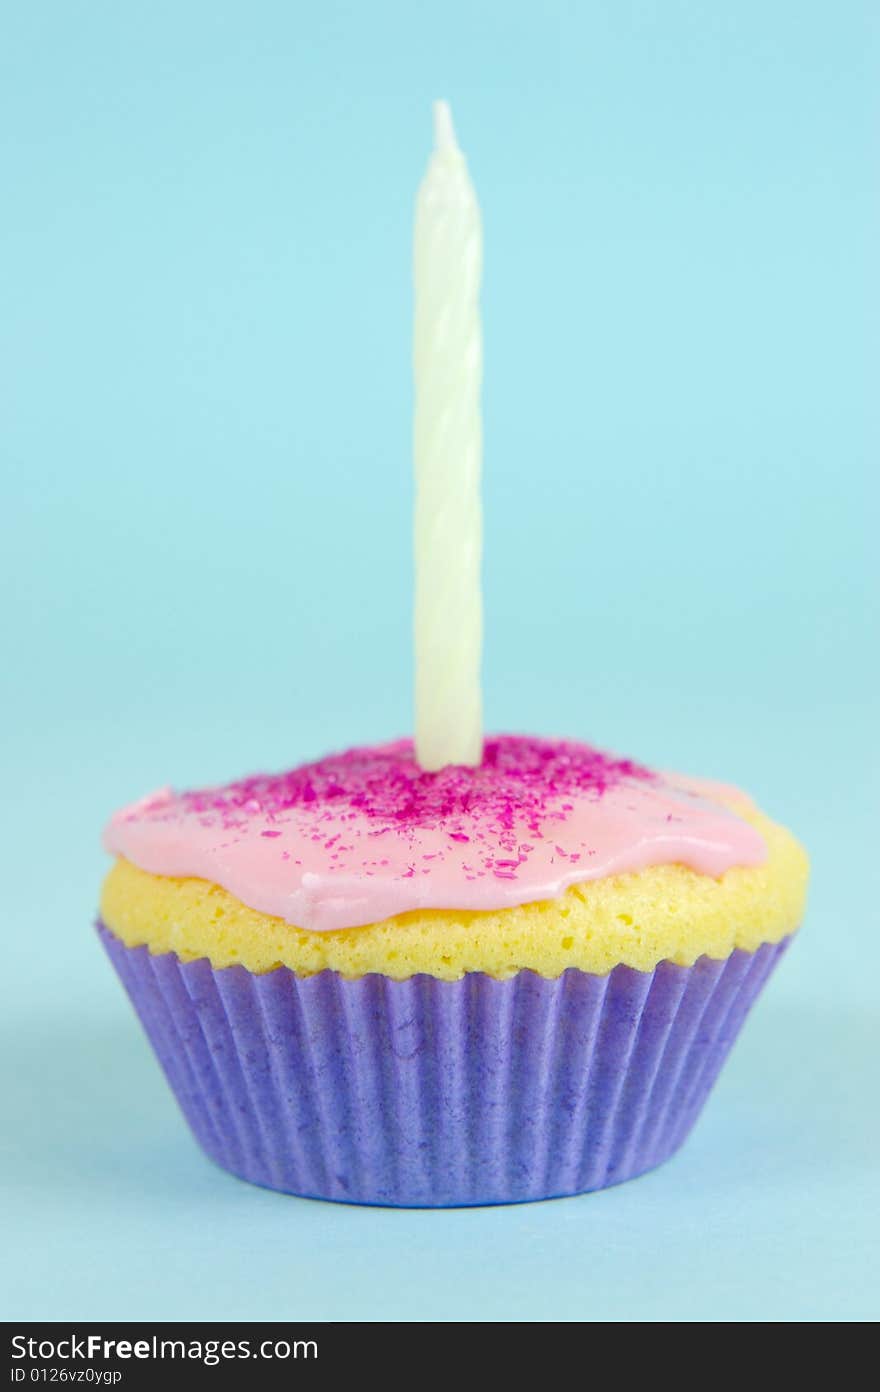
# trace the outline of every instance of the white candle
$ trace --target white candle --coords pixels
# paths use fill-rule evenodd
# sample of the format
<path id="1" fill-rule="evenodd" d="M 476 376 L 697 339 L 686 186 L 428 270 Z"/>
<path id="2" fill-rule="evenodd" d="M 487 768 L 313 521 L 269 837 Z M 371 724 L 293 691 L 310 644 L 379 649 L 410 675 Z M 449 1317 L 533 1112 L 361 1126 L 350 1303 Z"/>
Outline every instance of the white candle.
<path id="1" fill-rule="evenodd" d="M 415 296 L 414 370 L 415 376 L 415 743 L 417 760 L 424 769 L 435 770 L 449 764 L 477 765 L 482 758 L 482 708 L 480 674 L 482 638 L 481 562 L 482 532 L 480 489 L 482 442 L 480 395 L 482 372 L 482 339 L 478 300 L 482 261 L 482 234 L 479 208 L 463 154 L 457 145 L 448 104 L 438 101 L 435 105 L 435 148 L 417 198 L 414 258 Z"/>

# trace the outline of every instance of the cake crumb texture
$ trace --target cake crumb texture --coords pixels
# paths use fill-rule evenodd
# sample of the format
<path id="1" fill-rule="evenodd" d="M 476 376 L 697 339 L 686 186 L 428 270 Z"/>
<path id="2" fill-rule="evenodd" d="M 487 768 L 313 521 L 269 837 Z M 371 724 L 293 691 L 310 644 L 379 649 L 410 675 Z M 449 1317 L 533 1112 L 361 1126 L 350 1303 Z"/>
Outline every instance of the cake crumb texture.
<path id="1" fill-rule="evenodd" d="M 765 839 L 768 857 L 761 865 L 732 868 L 716 879 L 675 863 L 572 885 L 559 898 L 487 911 L 426 909 L 404 913 L 372 924 L 333 931 L 307 931 L 247 907 L 225 889 L 206 880 L 153 875 L 119 857 L 105 880 L 100 911 L 105 925 L 129 947 L 146 945 L 153 954 L 175 952 L 183 962 L 206 957 L 215 968 L 238 964 L 257 974 L 285 966 L 306 977 L 329 968 L 350 979 L 374 972 L 402 980 L 419 973 L 454 981 L 471 971 L 505 980 L 525 968 L 552 979 L 570 967 L 604 976 L 620 963 L 647 973 L 663 959 L 686 967 L 702 956 L 723 960 L 736 949 L 754 951 L 761 943 L 776 943 L 799 927 L 804 908 L 808 870 L 807 855 L 791 833 L 753 808 L 737 807 L 738 814 L 753 824 Z"/>

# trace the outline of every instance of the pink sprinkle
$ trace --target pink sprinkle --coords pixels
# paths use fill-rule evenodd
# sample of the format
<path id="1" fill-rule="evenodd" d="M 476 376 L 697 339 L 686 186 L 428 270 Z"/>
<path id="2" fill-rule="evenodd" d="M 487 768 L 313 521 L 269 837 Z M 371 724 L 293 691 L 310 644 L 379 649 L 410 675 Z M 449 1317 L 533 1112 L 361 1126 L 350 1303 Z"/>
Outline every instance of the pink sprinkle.
<path id="1" fill-rule="evenodd" d="M 282 889 L 287 895 L 299 881 L 291 866 L 308 867 L 311 876 L 336 870 L 336 880 L 367 874 L 375 865 L 387 869 L 392 879 L 430 876 L 454 879 L 458 866 L 464 879 L 512 880 L 533 853 L 537 862 L 556 829 L 577 845 L 582 837 L 564 828 L 576 803 L 599 801 L 608 790 L 622 788 L 635 795 L 635 784 L 657 784 L 656 776 L 639 765 L 576 742 L 515 735 L 487 738 L 482 762 L 477 767 L 451 766 L 429 773 L 417 766 L 411 741 L 401 740 L 381 746 L 355 748 L 276 775 L 260 774 L 226 785 L 164 796 L 122 813 L 130 824 L 176 825 L 190 821 L 222 848 L 255 838 L 282 839 L 278 860 L 292 863 Z M 384 838 L 381 861 L 370 858 L 372 837 Z M 468 863 L 460 863 L 450 849 L 468 845 Z M 581 857 L 556 846 L 557 855 L 574 864 Z"/>
<path id="2" fill-rule="evenodd" d="M 356 748 L 277 775 L 256 775 L 225 787 L 186 792 L 168 804 L 174 810 L 229 816 L 239 809 L 276 814 L 316 803 L 327 817 L 338 817 L 355 810 L 377 824 L 376 832 L 386 832 L 401 823 L 432 826 L 463 819 L 488 831 L 512 826 L 517 819 L 536 826 L 552 805 L 564 814 L 573 810 L 572 795 L 601 792 L 628 779 L 651 783 L 655 775 L 630 760 L 616 758 L 584 744 L 526 736 L 495 736 L 485 741 L 483 762 L 476 767 L 450 766 L 435 773 L 424 772 L 415 762 L 411 740 L 403 740 L 379 747 Z M 449 832 L 450 839 L 463 840 L 468 835 L 458 829 Z"/>

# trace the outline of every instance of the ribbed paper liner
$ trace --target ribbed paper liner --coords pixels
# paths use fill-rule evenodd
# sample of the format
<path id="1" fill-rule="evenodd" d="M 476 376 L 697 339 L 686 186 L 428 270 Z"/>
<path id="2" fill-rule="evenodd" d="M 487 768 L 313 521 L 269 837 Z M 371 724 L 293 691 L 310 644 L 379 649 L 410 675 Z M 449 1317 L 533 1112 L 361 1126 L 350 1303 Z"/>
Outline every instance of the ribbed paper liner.
<path id="1" fill-rule="evenodd" d="M 448 1206 L 516 1202 L 580 1193 L 620 1182 L 662 1163 L 685 1140 L 749 1009 L 787 943 L 680 967 L 664 961 L 650 974 L 619 966 L 604 978 L 572 969 L 552 981 L 525 970 L 504 982 L 476 972 L 454 983 L 422 975 L 398 982 L 377 974 L 350 981 L 329 970 L 303 979 L 285 967 L 258 976 L 237 965 L 214 970 L 205 959 L 184 963 L 173 954 L 151 956 L 146 947 L 127 948 L 99 923 L 100 936 L 137 1011 L 195 1136 L 216 1163 L 251 1182 L 296 1194 L 340 1201 L 401 1206 Z"/>

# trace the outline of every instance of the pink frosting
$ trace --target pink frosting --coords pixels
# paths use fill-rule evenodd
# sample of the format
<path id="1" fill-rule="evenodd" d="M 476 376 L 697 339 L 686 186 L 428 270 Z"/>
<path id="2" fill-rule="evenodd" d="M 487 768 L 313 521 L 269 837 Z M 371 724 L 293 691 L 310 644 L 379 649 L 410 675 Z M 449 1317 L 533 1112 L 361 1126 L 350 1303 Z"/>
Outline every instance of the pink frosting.
<path id="1" fill-rule="evenodd" d="M 105 847 L 153 874 L 204 878 L 220 885 L 250 907 L 306 929 L 320 931 L 357 927 L 417 908 L 489 910 L 558 896 L 569 885 L 662 863 L 681 863 L 709 877 L 764 861 L 766 849 L 759 832 L 716 799 L 748 800 L 734 789 L 650 771 L 577 742 L 502 735 L 486 741 L 483 763 L 477 768 L 453 766 L 436 773 L 422 772 L 415 763 L 410 740 L 351 750 L 278 775 L 257 775 L 223 787 L 179 793 L 164 789 L 114 815 L 105 832 Z"/>

